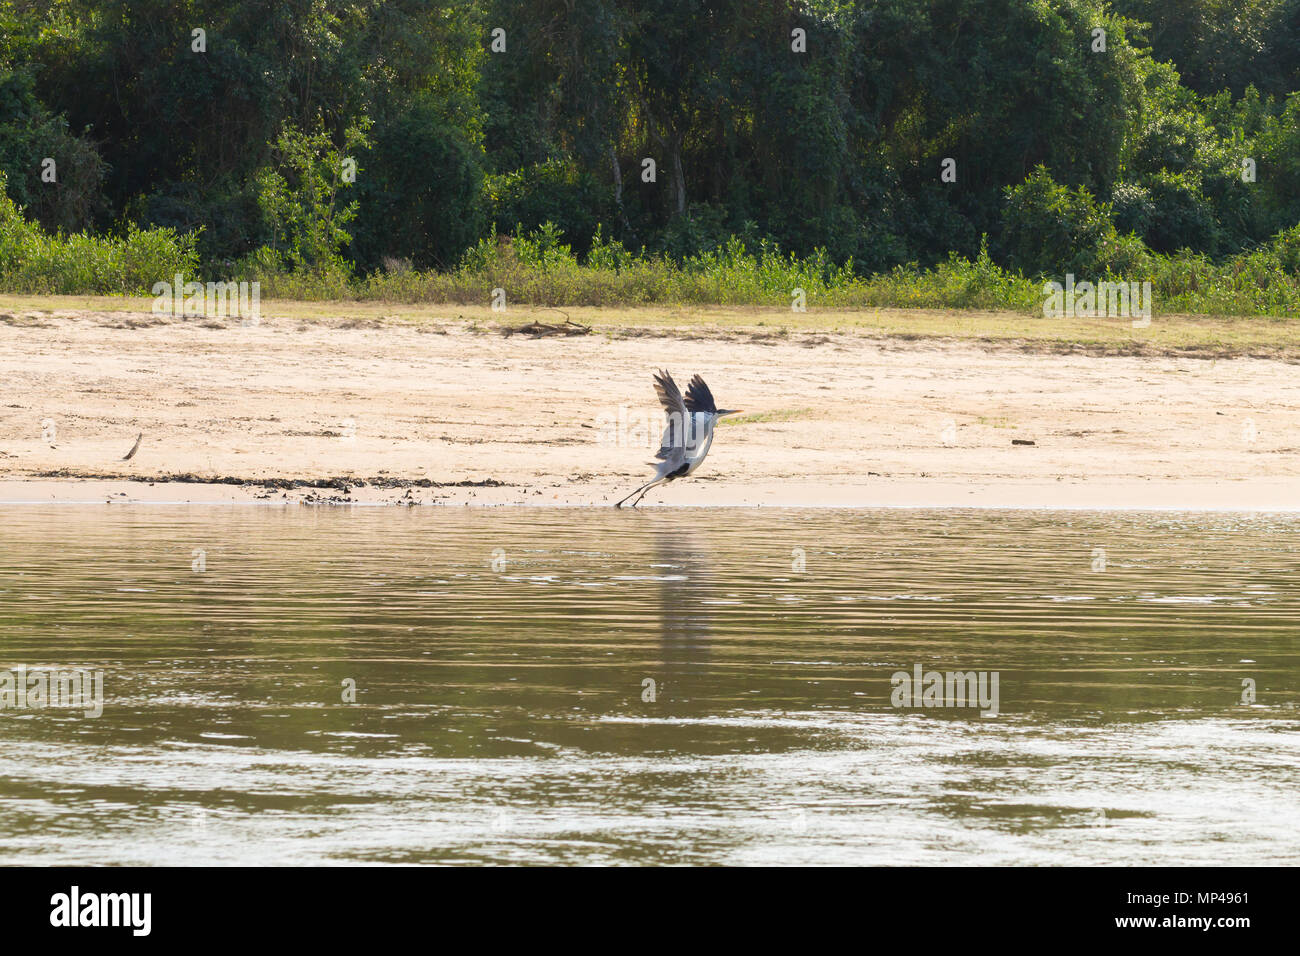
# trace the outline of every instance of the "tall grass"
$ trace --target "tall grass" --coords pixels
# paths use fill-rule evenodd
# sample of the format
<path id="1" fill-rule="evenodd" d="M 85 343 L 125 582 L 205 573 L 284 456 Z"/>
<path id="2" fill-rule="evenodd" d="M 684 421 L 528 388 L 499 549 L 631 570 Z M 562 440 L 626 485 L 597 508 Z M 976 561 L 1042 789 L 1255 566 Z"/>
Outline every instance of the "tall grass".
<path id="1" fill-rule="evenodd" d="M 837 265 L 822 249 L 800 258 L 765 240 L 751 246 L 735 236 L 720 247 L 681 260 L 629 249 L 597 232 L 589 253 L 581 262 L 554 226 L 550 224 L 507 238 L 492 234 L 467 251 L 458 266 L 448 271 L 420 271 L 398 261 L 366 276 L 354 276 L 345 265 L 308 272 L 287 272 L 278 259 L 253 254 L 235 267 L 233 278 L 260 281 L 263 298 L 486 304 L 502 288 L 509 302 L 544 306 L 747 305 L 790 308 L 799 289 L 809 308 L 854 308 L 871 307 L 1003 310 L 1032 314 L 1043 308 L 1042 282 L 996 264 L 984 245 L 973 260 L 956 255 L 928 269 L 911 263 L 870 277 L 857 274 L 852 261 Z M 129 229 L 123 238 L 50 234 L 24 219 L 19 209 L 5 197 L 0 176 L 0 292 L 148 295 L 154 282 L 171 281 L 176 273 L 198 278 L 194 235 L 178 235 L 168 229 Z M 1156 311 L 1224 315 L 1300 315 L 1300 225 L 1264 245 L 1218 263 L 1194 253 L 1155 255 L 1132 235 L 1107 242 L 1097 255 L 1107 275 L 1076 278 L 1151 281 Z"/>
<path id="2" fill-rule="evenodd" d="M 198 260 L 194 235 L 179 235 L 168 229 L 141 230 L 131 225 L 123 237 L 101 237 L 84 234 L 51 234 L 24 219 L 20 209 L 4 194 L 4 174 L 0 171 L 0 291 L 28 294 L 76 294 L 147 295 L 156 281 L 172 281 L 177 273 L 191 278 L 197 270 Z"/>
<path id="3" fill-rule="evenodd" d="M 911 263 L 870 277 L 857 274 L 851 262 L 836 266 L 821 249 L 802 259 L 765 242 L 752 249 L 735 237 L 716 250 L 677 261 L 662 256 L 633 253 L 598 236 L 586 260 L 581 263 L 553 228 L 546 226 L 511 240 L 492 236 L 469 251 L 456 269 L 446 272 L 423 272 L 398 266 L 354 282 L 351 297 L 408 302 L 435 301 L 472 304 L 489 302 L 495 288 L 505 289 L 509 301 L 548 306 L 606 306 L 660 304 L 791 306 L 796 288 L 803 290 L 809 308 L 879 307 L 1013 311 L 1028 314 L 1040 312 L 1044 304 L 1043 282 L 993 262 L 984 244 L 974 260 L 956 255 L 928 269 Z M 1151 281 L 1156 311 L 1224 315 L 1300 315 L 1300 225 L 1259 248 L 1218 263 L 1194 253 L 1155 255 L 1133 237 L 1122 238 L 1103 254 L 1104 274 L 1077 279 Z M 301 296 L 312 297 L 310 287 L 294 290 Z"/>
<path id="4" fill-rule="evenodd" d="M 760 242 L 752 249 L 735 236 L 719 248 L 678 261 L 659 255 L 631 252 L 598 234 L 585 261 L 581 262 L 550 225 L 511 239 L 491 235 L 467 253 L 458 267 L 448 272 L 424 272 L 398 267 L 365 277 L 356 285 L 356 298 L 412 302 L 441 301 L 468 304 L 488 302 L 494 289 L 505 289 L 509 301 L 549 306 L 613 306 L 663 303 L 728 306 L 758 305 L 791 308 L 800 289 L 808 306 L 851 308 L 876 306 L 1029 310 L 1042 304 L 1036 284 L 993 263 L 985 250 L 973 261 L 956 256 L 928 271 L 912 265 L 873 277 L 858 276 L 851 261 L 836 265 L 822 249 L 800 259 L 769 242 Z"/>

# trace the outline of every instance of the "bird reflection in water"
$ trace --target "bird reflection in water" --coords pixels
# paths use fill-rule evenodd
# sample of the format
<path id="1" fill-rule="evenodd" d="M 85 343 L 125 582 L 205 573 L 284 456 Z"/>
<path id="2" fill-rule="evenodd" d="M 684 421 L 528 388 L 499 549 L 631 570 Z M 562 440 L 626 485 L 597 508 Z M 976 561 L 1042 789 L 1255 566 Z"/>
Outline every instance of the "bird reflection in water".
<path id="1" fill-rule="evenodd" d="M 655 548 L 654 572 L 659 576 L 660 641 L 664 680 L 677 682 L 674 697 L 681 699 L 682 684 L 688 683 L 710 657 L 710 639 L 713 628 L 711 619 L 712 609 L 705 601 L 714 591 L 711 551 L 707 536 L 694 530 L 666 525 L 654 534 Z"/>

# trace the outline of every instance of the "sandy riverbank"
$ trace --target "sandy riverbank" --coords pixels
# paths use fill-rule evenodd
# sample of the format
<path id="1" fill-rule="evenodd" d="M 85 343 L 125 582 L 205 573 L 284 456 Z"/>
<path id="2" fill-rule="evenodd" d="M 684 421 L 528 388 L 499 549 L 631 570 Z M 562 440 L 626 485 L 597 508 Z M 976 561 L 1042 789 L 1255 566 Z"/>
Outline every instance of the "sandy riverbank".
<path id="1" fill-rule="evenodd" d="M 650 380 L 651 370 L 667 366 L 683 384 L 692 372 L 704 374 L 720 403 L 747 411 L 722 428 L 700 476 L 652 493 L 645 504 L 794 506 L 1053 507 L 1288 509 L 1300 507 L 1300 369 L 1284 359 L 1072 354 L 966 341 L 908 340 L 857 331 L 726 329 L 703 323 L 671 333 L 617 327 L 578 337 L 533 339 L 486 329 L 449 307 L 441 320 L 286 317 L 269 308 L 258 327 L 225 321 L 178 321 L 141 312 L 70 310 L 7 312 L 0 324 L 0 501 L 342 501 L 447 504 L 609 505 L 643 481 L 661 422 Z M 144 437 L 133 459 L 121 460 L 142 431 Z"/>

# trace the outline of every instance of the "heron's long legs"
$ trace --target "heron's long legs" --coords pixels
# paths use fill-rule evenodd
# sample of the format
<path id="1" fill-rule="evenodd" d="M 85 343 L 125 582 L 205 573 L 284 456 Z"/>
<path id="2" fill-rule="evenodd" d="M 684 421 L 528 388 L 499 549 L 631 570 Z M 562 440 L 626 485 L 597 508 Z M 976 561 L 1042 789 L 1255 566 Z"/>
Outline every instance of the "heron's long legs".
<path id="1" fill-rule="evenodd" d="M 652 482 L 637 488 L 626 497 L 615 504 L 616 508 L 622 507 L 623 504 L 629 499 L 648 488 Z"/>
<path id="2" fill-rule="evenodd" d="M 663 479 L 657 479 L 643 488 L 639 497 L 633 503 L 631 507 L 635 508 L 639 503 L 643 499 L 650 489 L 663 481 Z"/>
<path id="3" fill-rule="evenodd" d="M 615 504 L 615 507 L 622 507 L 623 503 L 635 496 L 640 492 L 640 495 L 631 507 L 635 508 L 641 499 L 649 489 L 663 481 L 663 478 L 656 478 L 635 490 L 623 499 Z"/>

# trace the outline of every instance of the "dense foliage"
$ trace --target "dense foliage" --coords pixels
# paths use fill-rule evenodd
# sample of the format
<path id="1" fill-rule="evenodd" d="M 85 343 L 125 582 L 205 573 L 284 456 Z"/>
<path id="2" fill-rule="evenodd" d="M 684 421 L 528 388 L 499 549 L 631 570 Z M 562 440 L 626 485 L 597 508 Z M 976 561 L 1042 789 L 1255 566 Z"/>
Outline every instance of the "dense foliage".
<path id="1" fill-rule="evenodd" d="M 1009 277 L 1113 272 L 1167 278 L 1177 270 L 1236 277 L 1267 290 L 1267 307 L 1289 309 L 1296 289 L 1295 228 L 1300 221 L 1300 0 L 539 0 L 0 0 L 0 170 L 10 205 L 0 204 L 0 281 L 12 288 L 41 288 L 43 274 L 25 255 L 79 234 L 84 249 L 126 249 L 153 242 L 151 254 L 209 275 L 279 277 L 287 290 L 399 288 L 459 296 L 453 276 L 487 275 L 504 238 L 551 245 L 632 290 L 622 301 L 646 301 L 667 293 L 634 285 L 646 270 L 687 277 L 724 263 L 786 261 L 829 290 L 875 274 L 875 285 L 954 264 Z"/>

